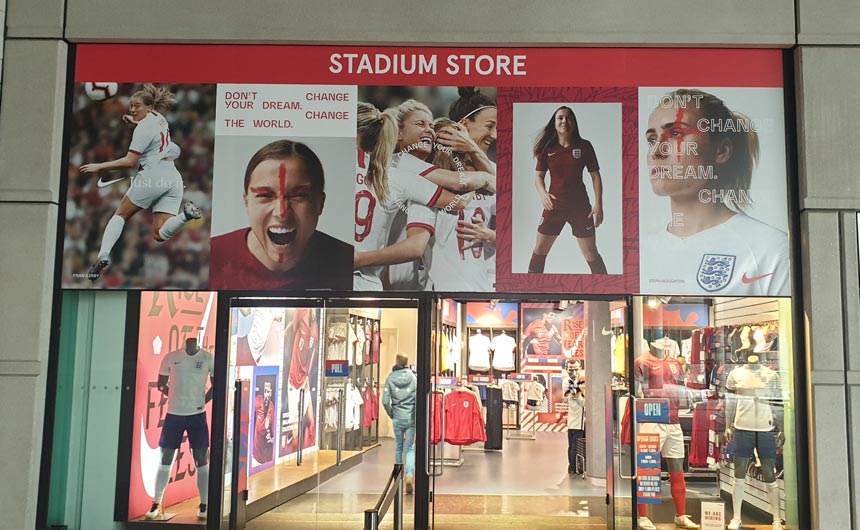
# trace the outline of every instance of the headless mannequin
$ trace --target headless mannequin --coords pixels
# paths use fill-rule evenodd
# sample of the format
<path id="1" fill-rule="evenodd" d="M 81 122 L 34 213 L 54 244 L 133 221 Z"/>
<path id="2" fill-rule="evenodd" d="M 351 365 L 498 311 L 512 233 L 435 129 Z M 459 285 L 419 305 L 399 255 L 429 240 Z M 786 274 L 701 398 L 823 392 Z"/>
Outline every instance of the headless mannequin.
<path id="1" fill-rule="evenodd" d="M 686 483 L 684 475 L 684 458 L 672 458 L 663 456 L 662 458 L 666 463 L 670 475 L 671 493 L 675 507 L 676 521 L 679 516 L 686 518 Z M 679 399 L 673 384 L 666 385 L 659 389 L 650 387 L 648 379 L 649 371 L 645 370 L 637 380 L 640 397 L 667 398 L 671 400 Z M 659 359 L 664 359 L 664 350 L 663 341 L 658 340 L 648 343 L 648 350 L 643 349 L 643 356 L 649 352 Z M 648 519 L 648 504 L 638 504 L 638 512 L 640 528 L 644 526 L 653 528 L 653 524 Z M 643 346 L 648 342 L 643 339 Z M 662 370 L 667 370 L 665 363 Z M 676 373 L 676 377 L 681 375 Z"/>
<path id="2" fill-rule="evenodd" d="M 750 458 L 734 455 L 734 463 L 733 508 L 733 517 L 728 527 L 733 530 L 741 527 L 741 516 L 744 493 L 745 480 Z M 761 463 L 762 479 L 766 484 L 773 517 L 774 530 L 777 522 L 781 523 L 779 503 L 779 492 L 775 474 L 776 458 L 768 456 L 759 458 Z M 727 402 L 726 427 L 725 437 L 730 441 L 734 438 L 736 431 L 734 426 L 737 409 L 737 396 L 731 396 Z M 747 356 L 747 362 L 744 368 L 754 373 L 762 372 L 758 354 L 752 353 Z M 777 447 L 781 445 L 782 433 L 782 427 L 779 416 L 775 415 L 776 422 L 779 433 L 776 442 Z M 756 433 L 762 436 L 769 435 L 769 431 Z M 759 395 L 751 398 L 758 401 Z"/>
<path id="3" fill-rule="evenodd" d="M 192 449 L 192 457 L 197 469 L 208 465 L 209 449 Z M 161 447 L 161 464 L 163 470 L 166 466 L 168 475 L 176 454 L 177 450 Z M 196 338 L 188 338 L 185 344 L 185 351 L 187 355 L 192 356 L 197 355 L 199 351 L 198 343 Z M 157 387 L 166 397 L 169 393 L 169 376 L 165 375 L 159 375 L 157 383 Z M 212 380 L 210 374 L 210 386 L 205 395 L 205 402 L 207 403 L 212 399 L 214 382 Z M 208 497 L 208 492 L 199 491 L 202 500 Z M 164 488 L 156 492 L 157 497 L 163 496 Z M 198 490 L 207 487 L 198 483 Z M 156 499 L 160 503 L 161 499 Z M 165 488 L 167 483 L 164 483 Z"/>
<path id="4" fill-rule="evenodd" d="M 683 472 L 684 458 L 664 458 L 667 464 L 668 471 L 671 473 L 676 472 Z M 655 356 L 662 359 L 664 350 L 663 350 L 662 346 L 654 346 L 653 344 L 649 344 L 649 351 Z M 642 397 L 648 397 L 649 391 L 646 381 L 640 381 L 640 386 Z"/>

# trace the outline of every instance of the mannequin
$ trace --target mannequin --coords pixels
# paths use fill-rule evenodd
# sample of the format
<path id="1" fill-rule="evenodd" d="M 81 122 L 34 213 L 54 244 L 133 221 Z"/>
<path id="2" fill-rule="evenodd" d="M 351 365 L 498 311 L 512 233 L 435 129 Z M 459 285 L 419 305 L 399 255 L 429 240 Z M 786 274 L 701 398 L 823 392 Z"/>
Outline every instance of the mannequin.
<path id="1" fill-rule="evenodd" d="M 491 342 L 489 338 L 482 333 L 481 329 L 477 329 L 475 333 L 469 339 L 469 347 L 468 368 L 475 371 L 484 372 L 489 371 L 491 367 L 490 358 Z"/>
<path id="2" fill-rule="evenodd" d="M 156 476 L 156 491 L 150 511 L 144 517 L 150 520 L 159 520 L 163 518 L 163 496 L 169 481 L 172 465 L 183 436 L 187 432 L 196 471 L 196 479 L 200 501 L 197 518 L 204 521 L 207 517 L 209 465 L 209 435 L 205 407 L 213 396 L 214 355 L 199 348 L 197 338 L 188 338 L 185 344 L 185 348 L 171 352 L 162 359 L 156 387 L 168 398 L 168 411 L 163 424 L 159 445 L 162 457 Z M 210 383 L 207 391 L 205 382 L 208 378 Z"/>
<path id="3" fill-rule="evenodd" d="M 639 429 L 640 433 L 660 434 L 660 452 L 668 467 L 671 484 L 671 494 L 675 507 L 674 523 L 677 528 L 698 529 L 699 525 L 694 522 L 686 512 L 686 485 L 683 468 L 685 455 L 684 440 L 678 413 L 680 399 L 684 394 L 684 388 L 679 381 L 681 369 L 676 359 L 663 355 L 666 351 L 664 340 L 655 340 L 649 344 L 649 348 L 634 360 L 634 378 L 638 396 L 648 398 L 666 398 L 669 402 L 669 424 L 643 423 Z M 648 518 L 648 506 L 641 503 L 638 507 L 638 529 L 643 530 L 656 530 L 656 525 Z"/>
<path id="4" fill-rule="evenodd" d="M 762 466 L 763 479 L 766 484 L 773 518 L 773 530 L 783 530 L 780 513 L 778 484 L 775 475 L 776 450 L 783 439 L 780 408 L 771 406 L 770 402 L 778 397 L 778 374 L 768 367 L 761 365 L 758 354 L 749 353 L 745 364 L 731 371 L 726 382 L 727 397 L 726 428 L 726 439 L 735 441 L 733 501 L 733 516 L 727 528 L 731 530 L 739 530 L 742 525 L 741 515 L 743 502 L 746 473 L 750 459 L 757 453 Z"/>

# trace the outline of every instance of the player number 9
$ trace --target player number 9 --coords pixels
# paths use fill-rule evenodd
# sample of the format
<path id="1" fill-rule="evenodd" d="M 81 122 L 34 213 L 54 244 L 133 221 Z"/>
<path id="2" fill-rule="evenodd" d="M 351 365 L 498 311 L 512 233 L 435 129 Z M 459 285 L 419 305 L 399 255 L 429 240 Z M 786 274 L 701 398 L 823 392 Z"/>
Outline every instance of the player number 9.
<path id="1" fill-rule="evenodd" d="M 362 190 L 355 195 L 355 242 L 361 242 L 369 236 L 372 229 L 373 214 L 375 209 L 376 200 L 369 190 Z"/>

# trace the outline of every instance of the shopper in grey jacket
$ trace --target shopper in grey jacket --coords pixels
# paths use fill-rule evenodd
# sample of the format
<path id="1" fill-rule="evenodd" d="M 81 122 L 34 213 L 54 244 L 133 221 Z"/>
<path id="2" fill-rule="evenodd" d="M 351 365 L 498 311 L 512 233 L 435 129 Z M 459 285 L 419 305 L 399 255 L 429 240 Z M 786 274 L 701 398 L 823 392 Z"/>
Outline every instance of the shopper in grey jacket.
<path id="1" fill-rule="evenodd" d="M 416 381 L 416 376 L 408 367 L 408 357 L 402 353 L 398 353 L 396 357 L 396 363 L 386 380 L 383 392 L 382 400 L 383 406 L 388 416 L 392 418 L 395 442 L 395 463 L 403 464 L 403 451 L 405 445 L 406 455 L 406 473 L 405 486 L 407 495 L 413 493 L 414 461 L 415 419 Z"/>

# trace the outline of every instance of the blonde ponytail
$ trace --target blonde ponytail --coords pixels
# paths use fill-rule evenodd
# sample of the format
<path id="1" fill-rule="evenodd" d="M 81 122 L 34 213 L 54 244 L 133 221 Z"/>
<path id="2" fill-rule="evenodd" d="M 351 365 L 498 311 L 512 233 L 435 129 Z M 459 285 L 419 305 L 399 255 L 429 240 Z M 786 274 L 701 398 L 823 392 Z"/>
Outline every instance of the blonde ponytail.
<path id="1" fill-rule="evenodd" d="M 369 156 L 369 164 L 365 178 L 365 182 L 372 187 L 380 201 L 384 201 L 388 191 L 388 166 L 391 158 L 396 148 L 398 133 L 398 124 L 392 117 L 381 112 L 371 104 L 359 101 L 357 116 L 357 132 L 360 138 L 360 146 Z"/>
<path id="2" fill-rule="evenodd" d="M 156 86 L 147 82 L 142 89 L 134 93 L 131 97 L 140 99 L 146 106 L 151 106 L 162 113 L 175 105 L 176 101 L 175 95 L 165 88 Z"/>

